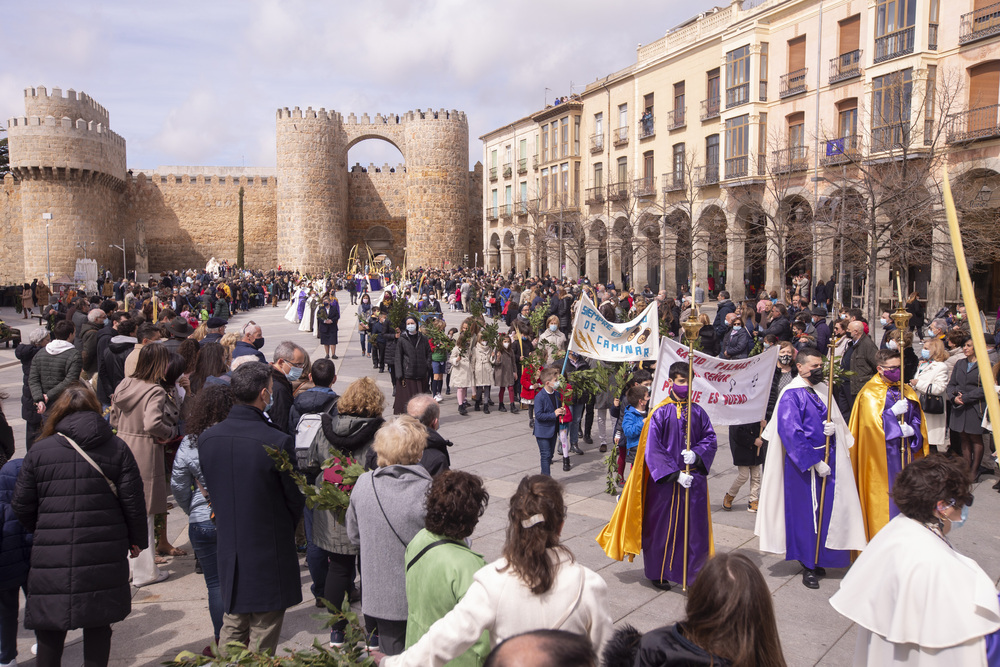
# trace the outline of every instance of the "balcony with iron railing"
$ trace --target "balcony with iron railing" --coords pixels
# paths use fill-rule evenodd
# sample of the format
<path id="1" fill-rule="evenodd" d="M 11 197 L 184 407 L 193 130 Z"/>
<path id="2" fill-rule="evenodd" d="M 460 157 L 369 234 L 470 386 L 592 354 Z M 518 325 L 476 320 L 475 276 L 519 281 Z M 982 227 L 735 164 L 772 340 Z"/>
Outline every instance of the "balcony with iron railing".
<path id="1" fill-rule="evenodd" d="M 749 103 L 749 81 L 726 89 L 726 107 L 727 109 Z"/>
<path id="2" fill-rule="evenodd" d="M 857 77 L 861 75 L 862 71 L 862 49 L 857 49 L 830 59 L 830 64 L 829 83 L 831 84 Z"/>
<path id="3" fill-rule="evenodd" d="M 590 135 L 590 149 L 591 153 L 599 153 L 603 151 L 605 146 L 604 137 L 604 133 L 599 133 Z"/>
<path id="4" fill-rule="evenodd" d="M 503 166 L 503 178 L 510 178 L 513 172 L 511 163 L 505 163 Z"/>
<path id="5" fill-rule="evenodd" d="M 703 166 L 698 168 L 695 178 L 695 183 L 700 187 L 707 187 L 718 184 L 720 179 L 720 171 L 719 164 L 716 163 Z"/>
<path id="6" fill-rule="evenodd" d="M 586 189 L 585 203 L 589 205 L 603 204 L 605 200 L 605 186 L 600 185 Z"/>
<path id="7" fill-rule="evenodd" d="M 983 107 L 949 115 L 946 139 L 948 143 L 961 143 L 993 138 L 1000 136 L 1000 104 Z"/>
<path id="8" fill-rule="evenodd" d="M 536 154 L 534 154 L 532 160 L 533 170 L 537 171 L 539 168 L 539 156 L 536 152 Z"/>
<path id="9" fill-rule="evenodd" d="M 623 126 L 614 130 L 613 139 L 613 145 L 616 147 L 628 144 L 628 126 Z"/>
<path id="10" fill-rule="evenodd" d="M 801 68 L 801 69 L 786 73 L 780 77 L 779 94 L 779 98 L 785 98 L 802 93 L 806 92 L 806 77 L 808 68 Z"/>
<path id="11" fill-rule="evenodd" d="M 519 216 L 524 216 L 528 214 L 528 201 L 516 201 L 515 204 L 515 214 Z"/>
<path id="12" fill-rule="evenodd" d="M 721 101 L 720 97 L 713 97 L 701 101 L 701 120 L 704 121 L 719 117 L 721 108 Z"/>
<path id="13" fill-rule="evenodd" d="M 938 47 L 938 23 L 930 23 L 928 26 L 928 50 L 936 51 Z"/>
<path id="14" fill-rule="evenodd" d="M 517 166 L 517 173 L 522 175 L 527 173 L 527 157 L 523 157 L 518 159 Z"/>
<path id="15" fill-rule="evenodd" d="M 508 219 L 512 218 L 513 210 L 513 204 L 505 204 L 500 206 L 500 216 L 504 219 Z"/>
<path id="16" fill-rule="evenodd" d="M 749 161 L 747 156 L 740 156 L 725 159 L 725 178 L 730 179 L 739 178 L 748 176 Z"/>
<path id="17" fill-rule="evenodd" d="M 685 175 L 683 171 L 667 173 L 662 175 L 662 191 L 666 193 L 682 191 L 685 189 Z"/>
<path id="18" fill-rule="evenodd" d="M 960 21 L 960 32 L 959 43 L 964 44 L 995 35 L 1000 33 L 1000 3 L 996 3 L 962 15 Z"/>
<path id="19" fill-rule="evenodd" d="M 801 145 L 803 146 L 792 146 L 782 149 L 776 150 L 772 152 L 772 169 L 774 174 L 784 174 L 798 172 L 807 170 L 809 166 L 809 146 Z"/>
<path id="20" fill-rule="evenodd" d="M 497 167 L 491 167 L 489 171 L 489 180 L 492 181 L 496 181 L 498 178 L 498 171 Z"/>
<path id="21" fill-rule="evenodd" d="M 668 114 L 667 125 L 668 130 L 675 130 L 686 126 L 686 107 L 680 107 L 673 110 Z"/>
<path id="22" fill-rule="evenodd" d="M 498 206 L 493 206 L 491 207 L 487 207 L 487 218 L 491 221 L 496 221 L 498 218 Z"/>
<path id="23" fill-rule="evenodd" d="M 875 48 L 874 63 L 879 63 L 912 53 L 914 49 L 914 25 L 875 39 Z"/>
<path id="24" fill-rule="evenodd" d="M 651 115 L 643 117 L 638 123 L 638 136 L 640 140 L 650 138 L 655 136 L 655 117 Z"/>
<path id="25" fill-rule="evenodd" d="M 910 139 L 910 127 L 908 123 L 900 122 L 873 128 L 872 130 L 871 149 L 873 153 L 885 152 L 895 149 L 901 149 L 909 147 Z"/>
<path id="26" fill-rule="evenodd" d="M 627 199 L 628 195 L 628 182 L 621 182 L 619 183 L 612 183 L 607 186 L 607 199 L 610 201 L 621 201 Z"/>
<path id="27" fill-rule="evenodd" d="M 825 153 L 821 158 L 821 164 L 825 166 L 830 166 L 844 164 L 851 162 L 856 161 L 860 158 L 860 153 L 859 149 L 860 143 L 857 135 L 849 135 L 825 141 Z"/>
<path id="28" fill-rule="evenodd" d="M 634 179 L 633 184 L 633 188 L 636 196 L 641 197 L 656 196 L 655 181 L 654 177 L 651 175 L 645 177 Z"/>

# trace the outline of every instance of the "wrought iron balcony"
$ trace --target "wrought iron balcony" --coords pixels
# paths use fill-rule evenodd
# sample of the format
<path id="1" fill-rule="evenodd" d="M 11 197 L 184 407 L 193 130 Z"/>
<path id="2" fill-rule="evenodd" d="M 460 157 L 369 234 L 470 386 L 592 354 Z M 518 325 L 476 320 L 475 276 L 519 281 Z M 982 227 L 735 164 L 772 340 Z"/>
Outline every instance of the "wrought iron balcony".
<path id="1" fill-rule="evenodd" d="M 677 108 L 669 112 L 667 123 L 668 130 L 678 129 L 686 126 L 686 107 L 680 107 L 682 108 Z"/>
<path id="2" fill-rule="evenodd" d="M 739 157 L 729 158 L 725 160 L 725 175 L 726 179 L 730 179 L 744 177 L 748 176 L 748 167 L 749 165 L 748 156 L 741 156 Z"/>
<path id="3" fill-rule="evenodd" d="M 806 91 L 806 75 L 809 68 L 803 68 L 782 75 L 780 79 L 779 94 L 779 98 L 784 98 L 799 94 Z"/>
<path id="4" fill-rule="evenodd" d="M 874 63 L 880 63 L 895 58 L 912 53 L 914 49 L 914 25 L 875 39 L 875 48 Z"/>
<path id="5" fill-rule="evenodd" d="M 640 140 L 649 138 L 655 136 L 655 117 L 651 115 L 642 118 L 638 123 L 638 136 Z"/>
<path id="6" fill-rule="evenodd" d="M 498 216 L 498 206 L 487 207 L 487 218 L 492 221 L 497 220 Z"/>
<path id="7" fill-rule="evenodd" d="M 934 51 L 938 49 L 938 23 L 930 23 L 928 27 L 928 49 Z"/>
<path id="8" fill-rule="evenodd" d="M 845 53 L 831 59 L 830 64 L 829 83 L 832 84 L 852 78 L 860 76 L 862 72 L 861 62 L 862 54 L 862 49 L 858 49 Z"/>
<path id="9" fill-rule="evenodd" d="M 995 35 L 1000 33 L 1000 3 L 996 3 L 962 15 L 960 21 L 960 32 L 959 43 L 964 44 Z"/>
<path id="10" fill-rule="evenodd" d="M 500 205 L 500 216 L 505 219 L 511 219 L 513 212 L 513 205 L 511 204 Z"/>
<path id="11" fill-rule="evenodd" d="M 517 174 L 523 174 L 527 173 L 527 158 L 521 157 L 523 158 L 518 159 L 517 168 Z"/>
<path id="12" fill-rule="evenodd" d="M 776 150 L 772 152 L 772 168 L 774 173 L 779 174 L 790 173 L 807 170 L 809 165 L 809 146 L 792 146 L 787 148 Z"/>
<path id="13" fill-rule="evenodd" d="M 731 87 L 726 89 L 726 109 L 749 103 L 749 82 L 748 82 Z"/>
<path id="14" fill-rule="evenodd" d="M 662 180 L 662 191 L 665 193 L 681 191 L 685 190 L 685 176 L 684 172 L 663 173 Z"/>
<path id="15" fill-rule="evenodd" d="M 994 138 L 1000 136 L 1000 105 L 992 105 L 954 114 L 948 115 L 948 128 L 946 133 L 947 143 L 953 143 L 970 142 L 985 139 Z"/>
<path id="16" fill-rule="evenodd" d="M 489 173 L 489 180 L 492 181 L 496 181 L 498 177 L 498 171 L 497 167 L 491 167 Z"/>
<path id="17" fill-rule="evenodd" d="M 603 152 L 605 144 L 604 137 L 604 133 L 598 133 L 596 134 L 590 135 L 590 149 L 591 153 L 598 153 Z"/>
<path id="18" fill-rule="evenodd" d="M 704 121 L 719 117 L 721 106 L 721 100 L 719 96 L 710 98 L 701 101 L 701 120 Z"/>
<path id="19" fill-rule="evenodd" d="M 510 178 L 513 172 L 511 163 L 505 163 L 503 166 L 503 178 Z"/>
<path id="20" fill-rule="evenodd" d="M 534 154 L 532 160 L 533 170 L 537 171 L 539 168 L 539 156 L 536 152 L 536 154 Z"/>
<path id="21" fill-rule="evenodd" d="M 642 178 L 634 179 L 633 184 L 634 191 L 637 197 L 656 196 L 655 181 L 654 176 L 648 176 Z"/>
<path id="22" fill-rule="evenodd" d="M 528 201 L 516 201 L 515 204 L 515 214 L 520 216 L 524 216 L 528 214 Z"/>
<path id="23" fill-rule="evenodd" d="M 860 153 L 859 149 L 860 143 L 857 135 L 849 135 L 829 140 L 825 142 L 825 154 L 821 158 L 821 163 L 825 166 L 843 164 L 858 160 L 860 157 Z"/>
<path id="24" fill-rule="evenodd" d="M 609 201 L 619 201 L 627 199 L 628 195 L 628 182 L 621 182 L 619 183 L 612 183 L 607 186 L 607 197 Z"/>
<path id="25" fill-rule="evenodd" d="M 706 165 L 698 168 L 697 175 L 695 179 L 696 184 L 700 187 L 708 187 L 719 183 L 720 177 L 720 173 L 719 164 L 715 163 Z"/>
<path id="26" fill-rule="evenodd" d="M 871 148 L 872 152 L 882 152 L 909 146 L 910 140 L 910 128 L 908 123 L 896 123 L 874 128 L 872 131 L 872 144 Z"/>
<path id="27" fill-rule="evenodd" d="M 589 205 L 602 204 L 605 200 L 605 187 L 600 185 L 586 189 L 585 203 Z"/>
<path id="28" fill-rule="evenodd" d="M 616 147 L 628 144 L 628 126 L 623 126 L 614 130 L 613 141 L 613 145 Z"/>

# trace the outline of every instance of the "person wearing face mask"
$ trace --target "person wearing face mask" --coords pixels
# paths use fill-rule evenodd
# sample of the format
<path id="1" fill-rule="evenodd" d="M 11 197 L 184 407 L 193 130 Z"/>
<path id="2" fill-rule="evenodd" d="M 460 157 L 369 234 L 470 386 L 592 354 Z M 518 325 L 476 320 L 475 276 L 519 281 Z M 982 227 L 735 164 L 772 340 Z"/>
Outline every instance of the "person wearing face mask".
<path id="1" fill-rule="evenodd" d="M 369 336 L 368 322 L 372 314 L 372 307 L 369 293 L 365 293 L 361 298 L 357 311 L 360 344 L 362 348 L 363 357 L 371 357 L 370 345 L 368 340 Z"/>
<path id="2" fill-rule="evenodd" d="M 338 324 L 340 317 L 340 306 L 335 294 L 329 293 L 324 296 L 320 307 L 317 312 L 318 331 L 320 343 L 325 348 L 326 359 L 337 359 L 336 350 L 338 339 Z"/>
<path id="3" fill-rule="evenodd" d="M 761 435 L 769 443 L 754 534 L 760 536 L 760 550 L 784 555 L 786 560 L 799 562 L 803 569 L 802 584 L 811 589 L 819 589 L 819 578 L 825 576 L 827 567 L 847 568 L 851 561 L 850 550 L 862 550 L 867 542 L 849 451 L 855 442 L 837 406 L 827 407 L 827 386 L 824 380 L 823 358 L 816 349 L 808 348 L 798 352 L 795 363 L 798 374 L 779 395 L 773 416 Z M 818 559 L 816 553 L 818 538 L 820 544 Z M 822 497 L 822 513 L 818 506 Z M 829 436 L 829 452 L 826 446 Z"/>
<path id="4" fill-rule="evenodd" d="M 690 450 L 686 448 L 688 427 L 688 363 L 676 362 L 669 367 L 667 395 L 647 418 L 634 458 L 642 463 L 639 470 L 630 474 L 610 521 L 597 538 L 608 557 L 618 560 L 642 550 L 645 576 L 656 589 L 669 590 L 672 582 L 684 583 L 684 560 L 687 560 L 687 584 L 691 584 L 714 549 L 711 533 L 707 478 L 717 450 L 716 434 L 706 412 L 697 402 L 691 401 Z M 685 521 L 681 518 L 686 509 L 689 517 L 685 554 Z M 641 524 L 633 518 L 636 512 L 642 512 Z"/>
<path id="5" fill-rule="evenodd" d="M 264 410 L 271 421 L 278 429 L 290 435 L 294 433 L 294 426 L 290 424 L 290 411 L 293 404 L 294 393 L 292 383 L 297 382 L 302 376 L 306 361 L 306 352 L 302 347 L 290 341 L 283 341 L 276 347 L 272 356 L 271 371 L 273 382 L 271 400 Z"/>
<path id="6" fill-rule="evenodd" d="M 966 462 L 971 480 L 975 480 L 979 477 L 984 450 L 982 421 L 985 409 L 985 390 L 981 381 L 975 350 L 971 339 L 967 339 L 958 346 L 965 358 L 955 363 L 946 391 L 946 399 L 951 405 L 949 424 L 951 431 L 959 440 L 961 458 Z M 989 364 L 988 359 L 981 363 Z"/>
<path id="7" fill-rule="evenodd" d="M 431 371 L 431 349 L 427 337 L 419 331 L 417 319 L 411 316 L 406 318 L 403 331 L 397 341 L 395 353 L 395 370 L 398 380 L 393 408 L 393 413 L 397 415 L 405 414 L 407 404 L 414 395 L 428 392 L 428 377 Z"/>
<path id="8" fill-rule="evenodd" d="M 881 349 L 876 355 L 877 373 L 864 386 L 856 398 L 850 422 L 850 429 L 856 445 L 851 451 L 852 463 L 859 491 L 867 538 L 871 539 L 899 512 L 892 500 L 893 483 L 903 468 L 929 452 L 925 422 L 917 393 L 908 384 L 904 385 L 904 396 L 900 395 L 899 387 L 901 372 L 898 351 Z"/>
<path id="9" fill-rule="evenodd" d="M 266 363 L 266 359 L 260 351 L 264 344 L 264 338 L 261 327 L 252 321 L 250 321 L 242 328 L 242 337 L 235 344 L 231 355 L 233 359 L 246 355 L 254 356 L 258 361 Z"/>
<path id="10" fill-rule="evenodd" d="M 510 401 L 510 413 L 516 413 L 520 411 L 515 400 L 514 385 L 518 378 L 514 349 L 509 334 L 501 337 L 501 349 L 497 351 L 494 361 L 493 376 L 493 384 L 499 387 L 498 408 L 500 412 L 507 412 L 504 402 L 504 392 L 506 388 Z"/>
<path id="11" fill-rule="evenodd" d="M 940 340 L 932 338 L 924 341 L 919 365 L 914 377 L 909 382 L 924 402 L 926 396 L 934 396 L 943 401 L 944 396 L 950 376 L 947 365 L 948 354 Z M 924 415 L 928 437 L 928 443 L 932 451 L 944 451 L 948 443 L 947 425 L 945 412 L 942 408 L 939 412 L 925 410 Z"/>
<path id="12" fill-rule="evenodd" d="M 925 667 L 994 664 L 1000 648 L 997 632 L 1000 627 L 1000 607 L 994 582 L 975 561 L 959 553 L 950 541 L 950 533 L 967 522 L 973 498 L 968 472 L 960 460 L 935 454 L 917 461 L 902 471 L 893 489 L 893 498 L 900 512 L 870 543 L 853 565 L 830 602 L 836 611 L 858 625 L 854 666 L 918 665 Z"/>
<path id="13" fill-rule="evenodd" d="M 897 331 L 897 327 L 887 311 L 881 312 L 879 323 L 883 329 L 883 335 L 879 345 L 879 349 L 890 349 L 888 345 L 892 332 Z"/>
<path id="14" fill-rule="evenodd" d="M 565 350 L 567 343 L 567 336 L 561 332 L 559 328 L 560 321 L 558 315 L 550 315 L 546 322 L 546 329 L 538 336 L 538 347 L 541 349 L 544 356 L 544 364 L 547 365 L 553 360 L 553 350 Z"/>

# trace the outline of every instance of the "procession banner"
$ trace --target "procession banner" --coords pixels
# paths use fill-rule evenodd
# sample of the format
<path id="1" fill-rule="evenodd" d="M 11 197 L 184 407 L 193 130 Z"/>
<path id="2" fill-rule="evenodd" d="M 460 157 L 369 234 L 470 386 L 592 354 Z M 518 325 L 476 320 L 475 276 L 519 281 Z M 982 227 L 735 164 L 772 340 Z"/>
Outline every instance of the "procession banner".
<path id="1" fill-rule="evenodd" d="M 693 383 L 689 391 L 693 402 L 704 408 L 714 426 L 745 424 L 762 421 L 765 414 L 779 349 L 776 345 L 761 354 L 745 359 L 729 360 L 706 355 L 694 350 Z M 661 345 L 654 378 L 651 405 L 656 405 L 666 397 L 669 368 L 673 363 L 687 361 L 688 347 L 665 337 Z"/>
<path id="2" fill-rule="evenodd" d="M 574 321 L 568 349 L 583 356 L 613 362 L 656 360 L 659 349 L 659 339 L 657 302 L 655 300 L 636 318 L 626 323 L 619 324 L 610 322 L 604 318 L 588 295 L 584 291 Z"/>

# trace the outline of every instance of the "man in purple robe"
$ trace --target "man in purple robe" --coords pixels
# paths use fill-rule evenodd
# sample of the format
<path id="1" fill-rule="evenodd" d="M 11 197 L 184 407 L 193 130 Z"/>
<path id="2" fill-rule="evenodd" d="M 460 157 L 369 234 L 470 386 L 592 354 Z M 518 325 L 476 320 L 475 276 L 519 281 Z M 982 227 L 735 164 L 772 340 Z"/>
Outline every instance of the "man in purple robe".
<path id="1" fill-rule="evenodd" d="M 645 575 L 658 589 L 669 590 L 671 581 L 689 585 L 714 550 L 711 535 L 711 520 L 708 501 L 707 477 L 717 449 L 716 435 L 706 412 L 693 401 L 690 406 L 692 413 L 690 450 L 687 449 L 688 385 L 688 365 L 682 361 L 670 366 L 668 396 L 650 416 L 645 445 L 644 460 L 649 474 L 643 504 L 642 545 Z M 688 505 L 687 549 L 685 554 L 685 505 Z M 687 561 L 686 581 L 684 570 L 685 557 Z"/>
<path id="2" fill-rule="evenodd" d="M 825 567 L 849 567 L 851 549 L 862 549 L 866 543 L 849 451 L 854 442 L 835 403 L 831 406 L 828 421 L 827 392 L 820 353 L 815 348 L 806 348 L 797 353 L 796 364 L 799 375 L 783 391 L 779 397 L 773 418 L 762 436 L 771 443 L 765 464 L 763 487 L 755 532 L 760 536 L 760 550 L 785 554 L 785 560 L 799 561 L 804 569 L 802 580 L 805 587 L 819 589 L 819 578 L 826 575 Z"/>

